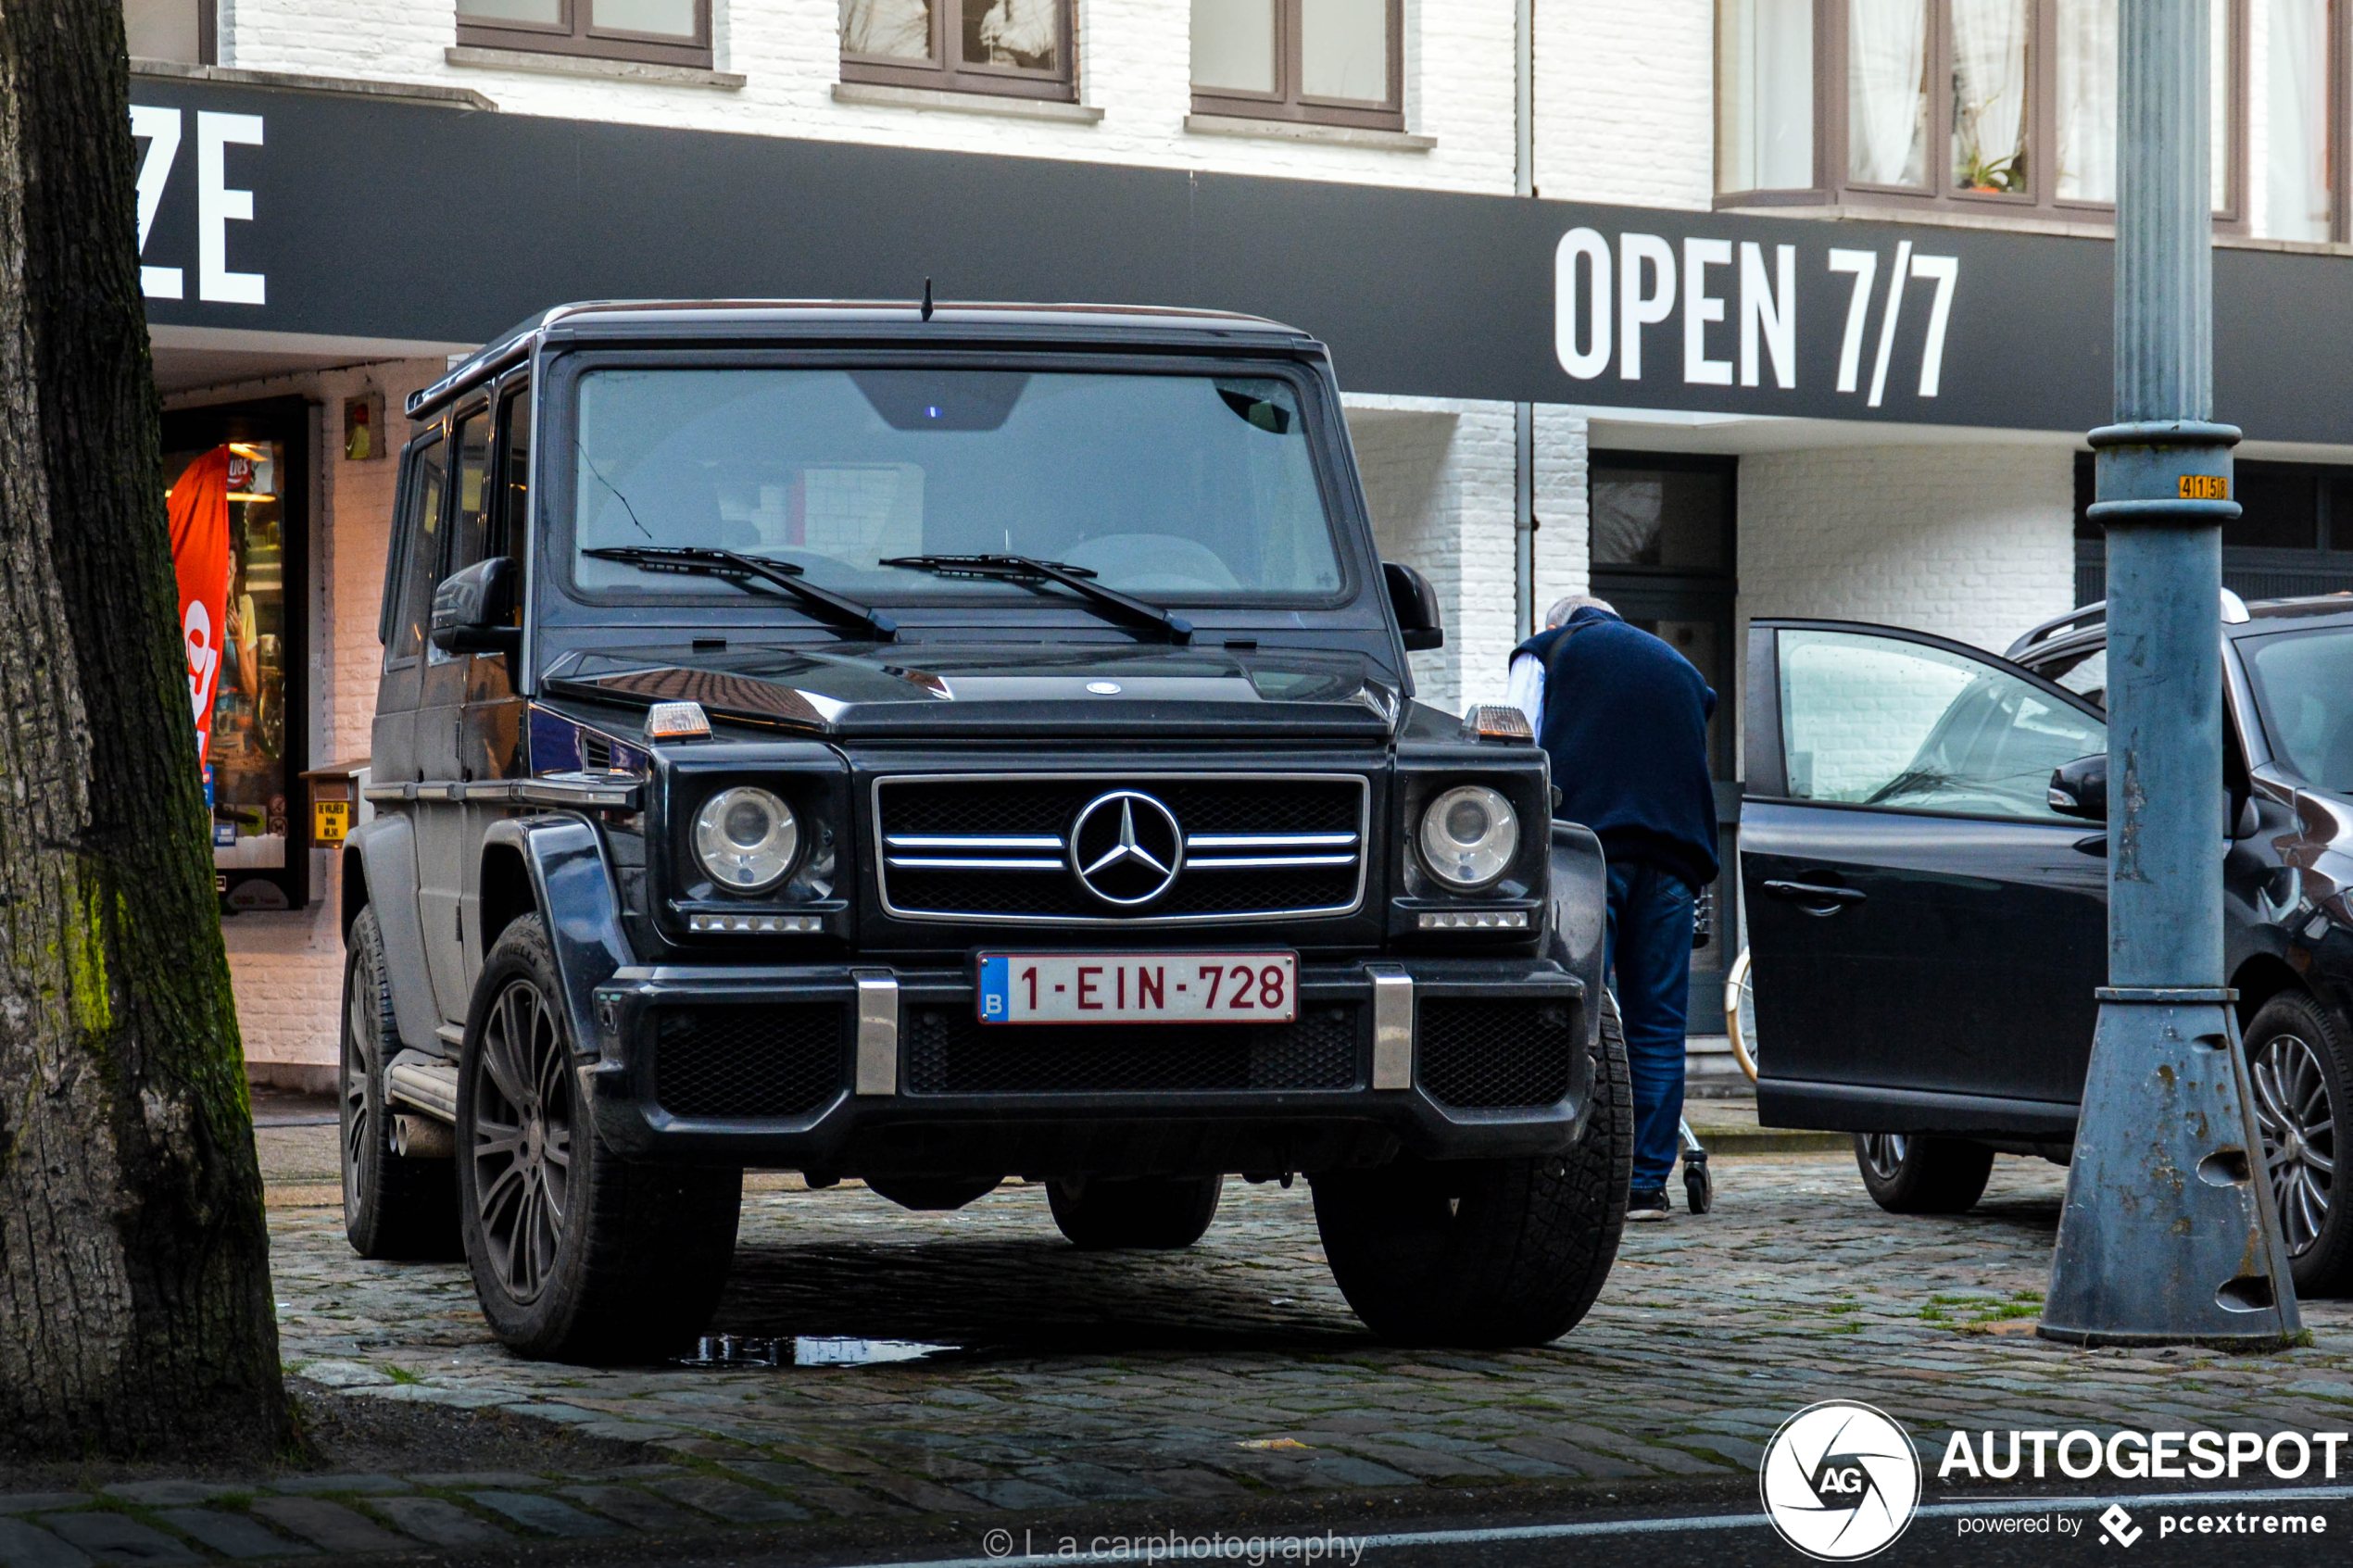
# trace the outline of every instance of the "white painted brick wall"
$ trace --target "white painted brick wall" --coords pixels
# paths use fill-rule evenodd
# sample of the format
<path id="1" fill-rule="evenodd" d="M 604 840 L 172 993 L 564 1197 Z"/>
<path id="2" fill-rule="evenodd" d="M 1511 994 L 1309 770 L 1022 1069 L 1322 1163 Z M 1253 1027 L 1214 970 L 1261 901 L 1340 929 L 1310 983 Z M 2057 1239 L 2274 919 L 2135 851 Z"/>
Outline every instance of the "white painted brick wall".
<path id="1" fill-rule="evenodd" d="M 1471 703 L 1501 698 L 1510 648 L 1515 645 L 1514 414 L 1509 403 L 1428 399 L 1348 398 L 1348 420 L 1382 557 L 1413 566 L 1427 576 L 1437 593 L 1446 631 L 1445 646 L 1412 656 L 1419 700 L 1456 713 Z"/>
<path id="2" fill-rule="evenodd" d="M 455 0 L 224 0 L 223 62 L 244 69 L 408 81 L 475 89 L 510 112 L 703 130 L 1458 190 L 1510 192 L 1515 175 L 1515 27 L 1513 0 L 1407 0 L 1405 64 L 1408 129 L 1438 138 L 1431 151 L 1408 151 L 1187 132 L 1183 122 L 1189 110 L 1189 0 L 1078 0 L 1076 51 L 1081 101 L 1105 112 L 1093 125 L 833 101 L 839 72 L 837 0 L 715 0 L 718 67 L 749 79 L 736 91 L 448 66 L 444 50 L 455 41 Z"/>
<path id="3" fill-rule="evenodd" d="M 1590 591 L 1589 421 L 1583 415 L 1561 406 L 1537 405 L 1534 417 L 1535 514 L 1540 523 L 1535 541 L 1533 613 L 1540 625 L 1548 608 L 1563 596 Z"/>
<path id="4" fill-rule="evenodd" d="M 1871 446 L 1754 455 L 1742 458 L 1739 472 L 1739 576 L 1744 615 L 1806 616 L 1884 622 L 1936 633 L 1998 652 L 2027 627 L 2073 606 L 2073 454 L 2060 445 L 1955 445 Z"/>
<path id="5" fill-rule="evenodd" d="M 1535 6 L 1536 181 L 1541 197 L 1678 209 L 1707 209 L 1713 199 L 1714 0 L 1544 0 Z"/>

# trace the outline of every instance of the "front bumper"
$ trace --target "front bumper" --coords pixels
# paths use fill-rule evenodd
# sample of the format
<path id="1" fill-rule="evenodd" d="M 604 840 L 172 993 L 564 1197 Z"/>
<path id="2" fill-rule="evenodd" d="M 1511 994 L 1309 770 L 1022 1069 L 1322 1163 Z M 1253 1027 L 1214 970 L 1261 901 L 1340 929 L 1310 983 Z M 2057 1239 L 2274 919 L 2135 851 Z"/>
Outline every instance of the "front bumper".
<path id="1" fill-rule="evenodd" d="M 1591 1084 L 1584 983 L 1550 960 L 1420 959 L 1301 965 L 1298 1022 L 1290 1025 L 982 1026 L 975 1020 L 971 970 L 862 966 L 624 968 L 595 990 L 596 1055 L 580 1066 L 582 1085 L 603 1139 L 635 1160 L 791 1168 L 820 1175 L 1123 1175 L 1309 1171 L 1378 1162 L 1404 1152 L 1429 1159 L 1504 1158 L 1557 1153 L 1577 1142 Z"/>

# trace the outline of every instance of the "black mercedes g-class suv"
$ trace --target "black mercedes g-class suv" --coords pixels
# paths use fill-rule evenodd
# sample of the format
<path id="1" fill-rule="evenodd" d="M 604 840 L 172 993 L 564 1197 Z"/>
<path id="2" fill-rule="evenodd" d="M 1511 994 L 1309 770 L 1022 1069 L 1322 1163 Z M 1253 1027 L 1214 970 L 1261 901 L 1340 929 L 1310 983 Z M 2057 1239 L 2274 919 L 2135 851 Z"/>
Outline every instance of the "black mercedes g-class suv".
<path id="1" fill-rule="evenodd" d="M 1224 1178 L 1307 1178 L 1336 1280 L 1375 1332 L 1402 1341 L 1500 1345 L 1550 1340 L 1583 1315 L 1615 1259 L 1631 1148 L 1627 1066 L 1603 985 L 1603 863 L 1590 833 L 1551 821 L 1547 764 L 1516 709 L 1453 717 L 1415 703 L 1406 653 L 1442 637 L 1428 584 L 1378 557 L 1326 351 L 1300 332 L 1247 317 L 1152 310 L 713 302 L 564 306 L 523 324 L 411 399 L 387 586 L 367 822 L 344 850 L 343 1166 L 349 1239 L 365 1257 L 465 1256 L 494 1332 L 522 1354 L 575 1360 L 650 1359 L 705 1326 L 730 1265 L 744 1167 L 795 1169 L 817 1187 L 851 1176 L 909 1209 L 953 1210 L 1013 1176 L 1046 1187 L 1054 1221 L 1079 1248 L 1189 1246 L 1211 1222 Z"/>

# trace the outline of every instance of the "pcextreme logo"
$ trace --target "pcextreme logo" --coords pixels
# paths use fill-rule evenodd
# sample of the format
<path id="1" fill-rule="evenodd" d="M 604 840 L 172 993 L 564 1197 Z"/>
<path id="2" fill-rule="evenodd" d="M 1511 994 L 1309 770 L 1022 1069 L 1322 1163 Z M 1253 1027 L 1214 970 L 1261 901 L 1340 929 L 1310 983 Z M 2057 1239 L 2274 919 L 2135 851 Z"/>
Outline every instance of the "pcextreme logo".
<path id="1" fill-rule="evenodd" d="M 1919 1462 L 1905 1429 L 1877 1408 L 1851 1400 L 1828 1400 L 1805 1408 L 1781 1425 L 1768 1444 L 1759 1479 L 1763 1506 L 1774 1528 L 1793 1549 L 1818 1561 L 1844 1562 L 1870 1557 L 1896 1540 L 1909 1523 L 1922 1489 Z"/>

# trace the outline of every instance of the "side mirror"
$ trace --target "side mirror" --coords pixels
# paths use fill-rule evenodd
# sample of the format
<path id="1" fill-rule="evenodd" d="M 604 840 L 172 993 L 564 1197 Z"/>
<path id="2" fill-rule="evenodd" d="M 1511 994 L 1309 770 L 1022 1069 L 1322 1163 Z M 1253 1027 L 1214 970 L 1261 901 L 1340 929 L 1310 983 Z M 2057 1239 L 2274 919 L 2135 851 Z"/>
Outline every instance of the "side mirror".
<path id="1" fill-rule="evenodd" d="M 521 628 L 513 623 L 515 605 L 515 562 L 504 556 L 486 558 L 449 575 L 435 589 L 432 602 L 431 636 L 434 646 L 449 653 L 517 653 L 521 646 Z"/>
<path id="2" fill-rule="evenodd" d="M 2107 822 L 2108 792 L 2107 785 L 2108 756 L 2104 753 L 2079 758 L 2061 766 L 2053 772 L 2046 797 L 2049 809 L 2063 815 L 2103 823 Z"/>
<path id="3" fill-rule="evenodd" d="M 1391 606 L 1401 629 L 1403 646 L 1409 651 L 1431 650 L 1443 646 L 1444 635 L 1437 596 L 1429 583 L 1416 570 L 1401 563 L 1385 561 L 1381 564 Z"/>

